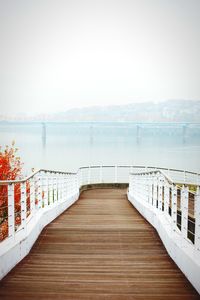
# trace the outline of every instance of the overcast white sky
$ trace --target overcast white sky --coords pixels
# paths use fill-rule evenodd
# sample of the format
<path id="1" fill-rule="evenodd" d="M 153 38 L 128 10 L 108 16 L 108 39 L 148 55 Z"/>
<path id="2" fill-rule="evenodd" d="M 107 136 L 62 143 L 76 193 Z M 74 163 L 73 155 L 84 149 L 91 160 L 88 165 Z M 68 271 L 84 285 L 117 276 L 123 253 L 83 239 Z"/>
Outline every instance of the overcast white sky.
<path id="1" fill-rule="evenodd" d="M 17 112 L 25 111 L 31 113 L 44 111 L 48 112 L 57 111 L 73 107 L 104 104 L 118 104 L 142 101 L 158 101 L 166 99 L 200 99 L 200 0 L 75 0 L 0 0 L 0 113 Z"/>

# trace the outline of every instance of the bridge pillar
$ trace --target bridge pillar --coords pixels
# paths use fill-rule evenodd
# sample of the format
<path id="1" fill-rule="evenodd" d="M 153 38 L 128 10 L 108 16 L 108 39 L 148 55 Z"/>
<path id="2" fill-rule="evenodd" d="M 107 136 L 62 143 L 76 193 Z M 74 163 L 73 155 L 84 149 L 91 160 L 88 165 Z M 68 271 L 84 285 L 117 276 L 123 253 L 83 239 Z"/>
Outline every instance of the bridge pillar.
<path id="1" fill-rule="evenodd" d="M 186 143 L 187 131 L 187 127 L 188 127 L 185 123 L 182 128 L 182 140 L 184 145 Z"/>
<path id="2" fill-rule="evenodd" d="M 43 148 L 46 148 L 46 124 L 44 123 L 42 123 L 42 144 Z"/>

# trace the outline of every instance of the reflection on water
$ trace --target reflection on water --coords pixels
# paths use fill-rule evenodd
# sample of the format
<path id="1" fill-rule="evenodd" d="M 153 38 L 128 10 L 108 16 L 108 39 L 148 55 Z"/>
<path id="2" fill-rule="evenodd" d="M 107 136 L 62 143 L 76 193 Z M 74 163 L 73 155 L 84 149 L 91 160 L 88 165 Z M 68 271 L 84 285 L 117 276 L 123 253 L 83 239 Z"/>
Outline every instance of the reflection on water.
<path id="1" fill-rule="evenodd" d="M 44 123 L 42 123 L 42 144 L 44 150 L 46 147 L 46 124 Z"/>
<path id="2" fill-rule="evenodd" d="M 16 145 L 20 150 L 20 155 L 25 164 L 24 170 L 28 171 L 32 168 L 42 168 L 68 170 L 75 170 L 81 165 L 104 164 L 132 164 L 153 165 L 200 171 L 200 124 L 148 124 L 142 123 L 138 124 L 130 123 L 0 123 L 0 144 L 3 146 L 7 144 L 11 144 L 12 139 L 16 141 Z"/>

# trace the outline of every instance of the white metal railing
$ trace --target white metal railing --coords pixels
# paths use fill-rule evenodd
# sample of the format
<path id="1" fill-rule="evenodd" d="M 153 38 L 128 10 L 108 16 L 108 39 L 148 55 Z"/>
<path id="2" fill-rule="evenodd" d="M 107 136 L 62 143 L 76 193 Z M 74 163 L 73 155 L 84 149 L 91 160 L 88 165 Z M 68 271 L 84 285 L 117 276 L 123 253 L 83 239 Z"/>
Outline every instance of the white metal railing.
<path id="1" fill-rule="evenodd" d="M 178 234 L 181 240 L 192 245 L 194 250 L 200 255 L 200 198 L 199 175 L 191 172 L 182 172 L 175 170 L 171 171 L 172 175 L 176 175 L 176 181 L 171 177 L 162 170 L 156 170 L 130 173 L 129 180 L 129 194 L 142 203 L 147 203 L 155 211 L 159 212 L 168 222 L 171 226 L 172 230 Z M 187 183 L 186 178 L 189 179 Z"/>
<path id="2" fill-rule="evenodd" d="M 130 172 L 139 173 L 130 177 L 135 179 L 134 184 L 132 178 L 130 182 L 130 189 L 134 187 L 134 192 L 144 198 L 148 195 L 148 199 L 150 199 L 151 188 L 154 192 L 152 205 L 157 205 L 160 210 L 161 206 L 161 200 L 155 200 L 156 194 L 156 188 L 158 188 L 158 193 L 161 193 L 161 189 L 164 187 L 165 198 L 167 198 L 167 183 L 172 182 L 168 189 L 174 193 L 180 192 L 176 184 L 175 191 L 173 185 L 174 181 L 180 185 L 184 184 L 180 189 L 182 194 L 186 194 L 185 199 L 191 199 L 192 191 L 187 193 L 188 186 L 186 183 L 196 186 L 200 183 L 200 175 L 193 172 L 188 172 L 181 170 L 140 166 L 113 166 L 100 166 L 80 167 L 76 173 L 64 172 L 60 172 L 42 169 L 21 180 L 9 181 L 0 181 L 0 242 L 7 238 L 12 238 L 21 230 L 26 229 L 27 225 L 34 216 L 45 209 L 56 205 L 67 200 L 69 197 L 78 193 L 81 186 L 88 184 L 101 183 L 128 183 Z M 197 230 L 197 221 L 194 229 L 190 230 L 193 221 L 195 224 L 196 217 L 192 213 L 193 209 L 190 204 L 189 208 L 190 212 L 189 225 L 187 227 L 190 232 L 192 240 Z M 181 229 L 181 224 L 185 224 L 184 223 L 186 213 L 183 209 L 183 213 L 180 204 L 177 216 L 178 224 Z M 198 189 L 195 190 L 194 200 L 198 198 Z M 166 213 L 166 202 L 163 202 L 163 209 Z M 173 204 L 170 209 L 174 212 Z M 144 172 L 141 174 L 138 172 Z M 154 174 L 160 174 L 159 176 Z M 197 203 L 195 200 L 193 203 Z"/>
<path id="3" fill-rule="evenodd" d="M 130 171 L 130 166 L 92 166 L 90 167 L 80 167 L 76 173 L 54 171 L 42 169 L 21 180 L 5 181 L 0 181 L 0 246 L 9 240 L 14 242 L 19 236 L 22 240 L 26 234 L 28 225 L 33 223 L 35 218 L 43 213 L 50 208 L 58 206 L 63 202 L 67 202 L 70 197 L 78 194 L 81 186 L 89 184 L 98 183 L 124 182 L 128 183 L 128 178 Z"/>

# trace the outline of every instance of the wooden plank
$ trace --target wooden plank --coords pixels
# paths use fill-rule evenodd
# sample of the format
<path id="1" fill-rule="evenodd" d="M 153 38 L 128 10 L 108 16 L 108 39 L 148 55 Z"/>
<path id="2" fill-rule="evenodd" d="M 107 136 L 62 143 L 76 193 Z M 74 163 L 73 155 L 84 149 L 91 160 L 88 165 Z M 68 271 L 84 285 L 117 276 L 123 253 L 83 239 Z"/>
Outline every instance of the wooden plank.
<path id="1" fill-rule="evenodd" d="M 126 197 L 126 190 L 118 189 L 95 189 L 83 192 L 75 204 L 44 229 L 28 256 L 15 267 L 0 283 L 0 299 L 81 299 L 85 300 L 92 299 L 114 299 L 118 300 L 141 299 L 155 300 L 160 299 L 178 299 L 187 300 L 200 299 L 198 294 L 168 255 L 156 232 L 129 203 Z"/>

